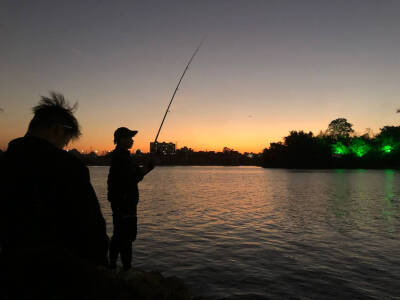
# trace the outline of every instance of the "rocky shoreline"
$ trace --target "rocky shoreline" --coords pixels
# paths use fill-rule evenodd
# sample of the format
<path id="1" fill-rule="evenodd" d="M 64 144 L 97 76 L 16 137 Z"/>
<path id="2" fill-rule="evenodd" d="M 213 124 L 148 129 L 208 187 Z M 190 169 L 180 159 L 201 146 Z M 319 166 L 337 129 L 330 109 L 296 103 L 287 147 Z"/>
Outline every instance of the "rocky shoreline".
<path id="1" fill-rule="evenodd" d="M 164 277 L 161 273 L 152 271 L 146 271 L 136 268 L 126 271 L 119 269 L 111 271 L 104 268 L 98 270 L 106 281 L 104 284 L 109 284 L 114 293 L 113 299 L 120 300 L 130 299 L 151 300 L 212 300 L 208 297 L 198 296 L 194 297 L 190 289 L 183 280 L 175 276 L 168 277 Z"/>
<path id="2" fill-rule="evenodd" d="M 124 271 L 119 267 L 114 271 L 102 266 L 95 266 L 85 261 L 64 253 L 37 251 L 26 251 L 17 257 L 8 256 L 6 259 L 0 255 L 0 298 L 7 300 L 35 299 L 48 300 L 69 300 L 73 299 L 98 300 L 212 300 L 207 297 L 194 297 L 190 289 L 183 280 L 175 276 L 167 277 L 158 272 L 141 270 L 143 269 L 133 268 L 128 271 Z"/>

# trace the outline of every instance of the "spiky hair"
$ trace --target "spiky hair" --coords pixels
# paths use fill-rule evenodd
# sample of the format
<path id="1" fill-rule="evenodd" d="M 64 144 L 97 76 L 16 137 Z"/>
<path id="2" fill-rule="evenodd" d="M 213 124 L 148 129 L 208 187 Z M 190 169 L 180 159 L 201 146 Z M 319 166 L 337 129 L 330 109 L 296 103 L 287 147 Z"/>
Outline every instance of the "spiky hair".
<path id="1" fill-rule="evenodd" d="M 81 135 L 80 126 L 77 120 L 74 115 L 73 115 L 77 108 L 77 102 L 71 107 L 62 94 L 55 92 L 50 92 L 50 97 L 42 96 L 39 104 L 32 108 L 34 116 L 29 125 L 28 130 L 44 129 L 56 124 L 64 126 L 65 131 L 74 139 L 78 138 Z"/>

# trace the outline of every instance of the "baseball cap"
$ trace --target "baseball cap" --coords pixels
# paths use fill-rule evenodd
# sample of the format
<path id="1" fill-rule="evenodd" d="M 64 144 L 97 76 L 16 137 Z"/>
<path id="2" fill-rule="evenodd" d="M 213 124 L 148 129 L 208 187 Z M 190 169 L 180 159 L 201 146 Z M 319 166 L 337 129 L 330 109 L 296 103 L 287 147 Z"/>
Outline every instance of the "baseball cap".
<path id="1" fill-rule="evenodd" d="M 121 127 L 117 129 L 116 129 L 114 133 L 114 139 L 117 139 L 121 137 L 131 137 L 135 136 L 138 132 L 137 130 L 131 130 L 125 127 Z"/>

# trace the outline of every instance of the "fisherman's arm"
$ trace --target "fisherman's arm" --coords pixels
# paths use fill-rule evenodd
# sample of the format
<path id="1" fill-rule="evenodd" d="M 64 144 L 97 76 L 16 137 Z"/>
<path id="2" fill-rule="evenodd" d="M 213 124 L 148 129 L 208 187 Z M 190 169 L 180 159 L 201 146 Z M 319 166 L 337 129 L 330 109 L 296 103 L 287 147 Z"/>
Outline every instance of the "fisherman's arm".
<path id="1" fill-rule="evenodd" d="M 141 171 L 143 175 L 143 177 L 153 170 L 155 166 L 155 160 L 152 158 L 150 158 L 146 165 L 140 167 L 141 169 Z"/>
<path id="2" fill-rule="evenodd" d="M 133 161 L 132 162 L 130 166 L 131 166 L 130 175 L 130 180 L 137 183 L 143 180 L 144 176 L 148 174 L 150 171 L 154 169 L 155 163 L 155 159 L 151 158 L 143 165 L 139 165 Z"/>

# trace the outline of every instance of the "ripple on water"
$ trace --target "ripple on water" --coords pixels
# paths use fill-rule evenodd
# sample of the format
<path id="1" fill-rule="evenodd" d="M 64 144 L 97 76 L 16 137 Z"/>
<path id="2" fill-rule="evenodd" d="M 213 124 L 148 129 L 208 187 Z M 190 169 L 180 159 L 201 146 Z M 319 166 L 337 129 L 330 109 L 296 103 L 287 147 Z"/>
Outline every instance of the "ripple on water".
<path id="1" fill-rule="evenodd" d="M 196 295 L 208 295 L 216 298 L 239 299 L 281 299 L 286 298 L 309 299 L 349 299 L 353 298 L 374 299 L 392 298 L 400 295 L 400 260 L 398 239 L 400 186 L 395 184 L 400 178 L 398 171 L 348 171 L 322 170 L 312 171 L 230 167 L 158 167 L 140 183 L 141 198 L 138 208 L 139 235 L 134 245 L 134 263 L 143 268 L 162 271 L 166 275 L 174 275 L 184 278 L 192 288 Z M 107 221 L 108 233 L 112 233 L 112 214 L 106 198 L 106 182 L 108 167 L 90 167 L 92 182 L 100 201 L 102 211 Z"/>

